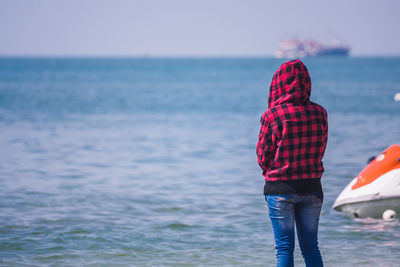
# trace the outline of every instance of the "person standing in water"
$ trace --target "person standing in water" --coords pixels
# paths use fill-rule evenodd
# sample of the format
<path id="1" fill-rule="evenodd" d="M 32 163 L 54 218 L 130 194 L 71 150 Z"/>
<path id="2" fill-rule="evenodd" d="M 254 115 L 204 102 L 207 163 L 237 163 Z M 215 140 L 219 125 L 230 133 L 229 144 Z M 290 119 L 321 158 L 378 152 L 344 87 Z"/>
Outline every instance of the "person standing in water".
<path id="1" fill-rule="evenodd" d="M 307 68 L 299 59 L 286 62 L 280 66 L 274 75 L 271 83 L 268 104 L 268 108 L 261 117 L 261 127 L 256 150 L 258 161 L 265 179 L 264 193 L 274 234 L 277 262 L 277 267 L 294 265 L 293 255 L 295 244 L 294 227 L 296 227 L 299 244 L 306 266 L 318 267 L 324 266 L 318 245 L 318 226 L 323 198 L 321 179 L 324 169 L 322 161 L 326 147 L 328 134 L 327 112 L 322 106 L 310 101 L 311 81 Z"/>

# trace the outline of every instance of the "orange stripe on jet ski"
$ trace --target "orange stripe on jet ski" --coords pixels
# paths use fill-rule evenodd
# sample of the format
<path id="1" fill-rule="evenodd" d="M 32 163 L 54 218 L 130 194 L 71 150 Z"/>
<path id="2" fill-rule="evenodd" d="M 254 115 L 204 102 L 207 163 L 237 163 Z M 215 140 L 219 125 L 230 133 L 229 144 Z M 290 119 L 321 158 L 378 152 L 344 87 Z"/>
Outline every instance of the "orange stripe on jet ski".
<path id="1" fill-rule="evenodd" d="M 352 186 L 352 190 L 359 188 L 363 186 L 371 183 L 384 174 L 394 169 L 400 168 L 400 145 L 394 144 L 390 146 L 378 156 L 363 169 L 357 177 L 356 183 Z"/>

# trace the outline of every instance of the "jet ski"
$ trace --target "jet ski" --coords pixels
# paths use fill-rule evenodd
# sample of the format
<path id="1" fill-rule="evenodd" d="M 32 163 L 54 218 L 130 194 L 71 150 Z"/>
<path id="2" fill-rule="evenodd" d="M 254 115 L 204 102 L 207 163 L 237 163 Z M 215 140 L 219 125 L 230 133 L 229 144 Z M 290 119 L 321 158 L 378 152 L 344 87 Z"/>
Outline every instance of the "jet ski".
<path id="1" fill-rule="evenodd" d="M 398 217 L 400 213 L 400 146 L 395 143 L 386 149 L 378 156 L 372 159 L 364 169 L 360 172 L 358 176 L 351 181 L 338 196 L 333 205 L 334 210 L 343 212 L 351 217 L 358 218 L 364 218 L 368 217 L 375 218 Z"/>

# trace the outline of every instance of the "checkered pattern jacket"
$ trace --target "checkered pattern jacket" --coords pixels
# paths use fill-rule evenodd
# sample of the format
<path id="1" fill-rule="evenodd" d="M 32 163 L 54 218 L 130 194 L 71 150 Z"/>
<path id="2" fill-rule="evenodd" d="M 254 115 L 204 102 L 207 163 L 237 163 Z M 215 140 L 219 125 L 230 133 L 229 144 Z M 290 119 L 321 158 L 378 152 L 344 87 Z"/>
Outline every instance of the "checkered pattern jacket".
<path id="1" fill-rule="evenodd" d="M 263 172 L 266 181 L 286 181 L 321 178 L 324 170 L 322 160 L 327 142 L 328 127 L 327 120 L 327 113 L 323 107 L 310 101 L 311 85 L 310 77 L 306 66 L 299 60 L 293 60 L 285 63 L 277 70 L 273 77 L 270 88 L 268 108 L 263 114 L 261 118 L 261 127 L 256 150 L 259 164 Z"/>

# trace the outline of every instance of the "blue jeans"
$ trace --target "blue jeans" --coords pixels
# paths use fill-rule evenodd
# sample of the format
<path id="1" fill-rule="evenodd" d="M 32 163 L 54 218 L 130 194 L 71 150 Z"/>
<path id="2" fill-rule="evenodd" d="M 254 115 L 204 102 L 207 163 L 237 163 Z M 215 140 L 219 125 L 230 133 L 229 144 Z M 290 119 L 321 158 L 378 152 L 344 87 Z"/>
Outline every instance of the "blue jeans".
<path id="1" fill-rule="evenodd" d="M 310 193 L 308 194 L 294 194 L 266 195 L 265 198 L 268 204 L 269 214 L 274 234 L 277 260 L 277 266 L 280 267 L 286 266 L 290 267 L 294 266 L 293 254 L 295 246 L 294 231 L 294 223 L 296 223 L 296 227 L 298 239 L 302 255 L 305 261 L 307 267 L 316 267 L 323 266 L 322 258 L 318 246 L 318 226 L 320 213 L 323 200 L 323 193 Z"/>

